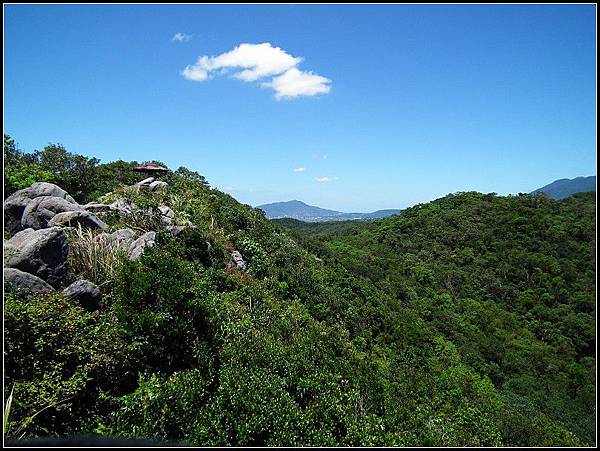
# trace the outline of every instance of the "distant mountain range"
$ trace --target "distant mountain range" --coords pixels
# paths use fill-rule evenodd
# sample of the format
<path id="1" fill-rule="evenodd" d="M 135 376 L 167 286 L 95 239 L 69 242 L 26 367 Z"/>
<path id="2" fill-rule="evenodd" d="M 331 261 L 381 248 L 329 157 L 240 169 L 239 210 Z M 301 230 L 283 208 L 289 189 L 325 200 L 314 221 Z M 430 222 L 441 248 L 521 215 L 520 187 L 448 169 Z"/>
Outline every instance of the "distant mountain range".
<path id="1" fill-rule="evenodd" d="M 559 179 L 541 188 L 532 191 L 531 194 L 545 193 L 550 197 L 556 199 L 562 199 L 578 192 L 587 192 L 596 190 L 596 176 L 590 176 L 588 177 L 577 177 L 573 179 Z"/>
<path id="2" fill-rule="evenodd" d="M 375 219 L 390 216 L 398 213 L 402 210 L 396 209 L 379 210 L 371 213 L 347 213 L 331 210 L 309 205 L 303 202 L 296 200 L 291 201 L 272 203 L 256 207 L 264 211 L 268 219 L 291 218 L 309 222 L 340 221 L 348 220 Z"/>
<path id="3" fill-rule="evenodd" d="M 272 203 L 256 207 L 264 211 L 268 219 L 273 219 L 290 218 L 308 222 L 318 222 L 375 219 L 387 217 L 400 213 L 401 209 L 390 209 L 380 210 L 369 213 L 348 213 L 325 209 L 315 206 L 310 205 L 298 200 Z M 577 177 L 573 179 L 563 179 L 557 180 L 545 186 L 530 192 L 533 194 L 545 193 L 550 197 L 556 199 L 562 199 L 578 192 L 587 192 L 596 190 L 596 176 L 591 176 L 587 177 Z"/>

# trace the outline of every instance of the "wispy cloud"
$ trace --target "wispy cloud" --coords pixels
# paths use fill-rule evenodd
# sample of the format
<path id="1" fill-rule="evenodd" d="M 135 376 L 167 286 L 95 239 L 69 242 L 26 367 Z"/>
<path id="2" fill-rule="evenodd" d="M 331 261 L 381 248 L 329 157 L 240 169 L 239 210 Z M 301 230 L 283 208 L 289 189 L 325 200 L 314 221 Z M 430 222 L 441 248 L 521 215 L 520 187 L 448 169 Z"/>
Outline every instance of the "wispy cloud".
<path id="1" fill-rule="evenodd" d="M 323 160 L 328 158 L 328 154 L 313 154 L 312 158 L 318 160 Z"/>
<path id="2" fill-rule="evenodd" d="M 316 74 L 299 70 L 297 66 L 303 61 L 303 57 L 295 57 L 278 47 L 274 47 L 269 43 L 254 44 L 242 43 L 230 51 L 216 56 L 200 56 L 194 64 L 186 66 L 181 73 L 184 78 L 195 81 L 203 81 L 218 75 L 234 70 L 233 77 L 246 82 L 254 82 L 268 77 L 272 77 L 270 81 L 261 82 L 262 87 L 273 88 L 276 100 L 329 93 L 331 88 L 331 80 Z"/>
<path id="3" fill-rule="evenodd" d="M 187 42 L 191 40 L 192 39 L 192 35 L 179 32 L 178 32 L 173 36 L 172 41 L 179 42 Z"/>
<path id="4" fill-rule="evenodd" d="M 320 183 L 329 183 L 339 179 L 338 177 L 329 177 L 326 176 L 322 177 L 317 177 L 315 180 Z"/>
<path id="5" fill-rule="evenodd" d="M 304 167 L 298 167 L 293 169 L 293 172 L 297 172 L 297 173 L 301 172 L 305 172 L 306 170 L 306 168 Z"/>

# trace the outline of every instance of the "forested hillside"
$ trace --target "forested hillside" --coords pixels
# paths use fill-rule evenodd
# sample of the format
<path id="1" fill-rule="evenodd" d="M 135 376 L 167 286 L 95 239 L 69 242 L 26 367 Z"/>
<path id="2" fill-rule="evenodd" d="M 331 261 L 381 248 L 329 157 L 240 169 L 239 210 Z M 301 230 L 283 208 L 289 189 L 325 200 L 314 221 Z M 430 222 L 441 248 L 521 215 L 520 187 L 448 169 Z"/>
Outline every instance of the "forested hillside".
<path id="1" fill-rule="evenodd" d="M 586 193 L 557 202 L 542 196 L 501 197 L 467 192 L 408 209 L 397 216 L 305 236 L 268 221 L 262 213 L 209 186 L 202 176 L 183 167 L 156 178 L 167 185 L 159 191 L 144 189 L 132 162 L 101 163 L 53 145 L 33 155 L 19 151 L 12 140 L 5 138 L 5 197 L 40 181 L 56 184 L 87 208 L 97 208 L 97 217 L 107 227 L 102 230 L 67 227 L 69 257 L 66 277 L 45 294 L 5 286 L 4 319 L 5 403 L 11 397 L 6 438 L 58 437 L 90 433 L 113 437 L 139 437 L 197 445 L 434 446 L 595 445 L 595 196 Z M 136 258 L 119 253 L 95 237 L 128 229 L 157 236 Z M 93 308 L 74 301 L 61 290 L 82 277 L 96 284 L 102 300 Z M 167 206 L 184 226 L 177 230 L 160 219 Z M 115 204 L 131 206 L 116 213 L 107 207 Z M 5 241 L 14 234 L 5 230 Z"/>
<path id="2" fill-rule="evenodd" d="M 480 374 L 490 378 L 504 402 L 519 409 L 523 428 L 530 428 L 542 415 L 561 423 L 589 444 L 594 442 L 595 419 L 594 400 L 595 354 L 595 193 L 580 193 L 558 202 L 545 196 L 502 197 L 475 193 L 461 193 L 408 209 L 398 216 L 368 224 L 347 223 L 307 225 L 289 221 L 281 224 L 292 230 L 315 251 L 342 265 L 354 275 L 373 283 L 377 288 L 415 310 L 419 316 L 455 345 L 464 362 Z"/>

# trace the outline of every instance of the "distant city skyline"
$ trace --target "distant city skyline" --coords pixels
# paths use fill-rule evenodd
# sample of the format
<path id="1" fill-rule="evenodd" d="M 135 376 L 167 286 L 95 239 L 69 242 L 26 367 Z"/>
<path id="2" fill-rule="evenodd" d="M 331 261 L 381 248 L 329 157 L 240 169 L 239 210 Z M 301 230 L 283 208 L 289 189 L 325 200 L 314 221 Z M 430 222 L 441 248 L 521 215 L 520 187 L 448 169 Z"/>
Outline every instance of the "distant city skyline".
<path id="1" fill-rule="evenodd" d="M 174 169 L 183 165 L 204 175 L 211 185 L 252 206 L 295 199 L 327 209 L 348 212 L 363 212 L 406 207 L 459 191 L 496 192 L 503 195 L 531 191 L 559 179 L 596 175 L 596 5 L 35 5 L 4 4 L 4 130 L 27 152 L 51 143 L 60 143 L 72 152 L 98 157 L 104 162 L 116 160 L 161 160 Z"/>

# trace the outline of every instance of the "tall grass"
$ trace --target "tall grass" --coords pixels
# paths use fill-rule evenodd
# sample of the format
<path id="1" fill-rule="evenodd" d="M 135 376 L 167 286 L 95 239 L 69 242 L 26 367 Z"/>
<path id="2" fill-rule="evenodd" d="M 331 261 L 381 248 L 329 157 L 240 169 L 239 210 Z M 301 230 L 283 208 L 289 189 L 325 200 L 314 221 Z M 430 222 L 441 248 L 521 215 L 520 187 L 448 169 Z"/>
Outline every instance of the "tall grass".
<path id="1" fill-rule="evenodd" d="M 77 279 L 83 278 L 99 285 L 105 284 L 111 282 L 116 271 L 125 255 L 125 251 L 119 248 L 108 240 L 108 235 L 104 233 L 96 234 L 91 229 L 83 229 L 80 224 L 77 228 L 72 228 L 68 230 L 69 244 L 69 249 L 68 260 L 69 270 Z"/>

